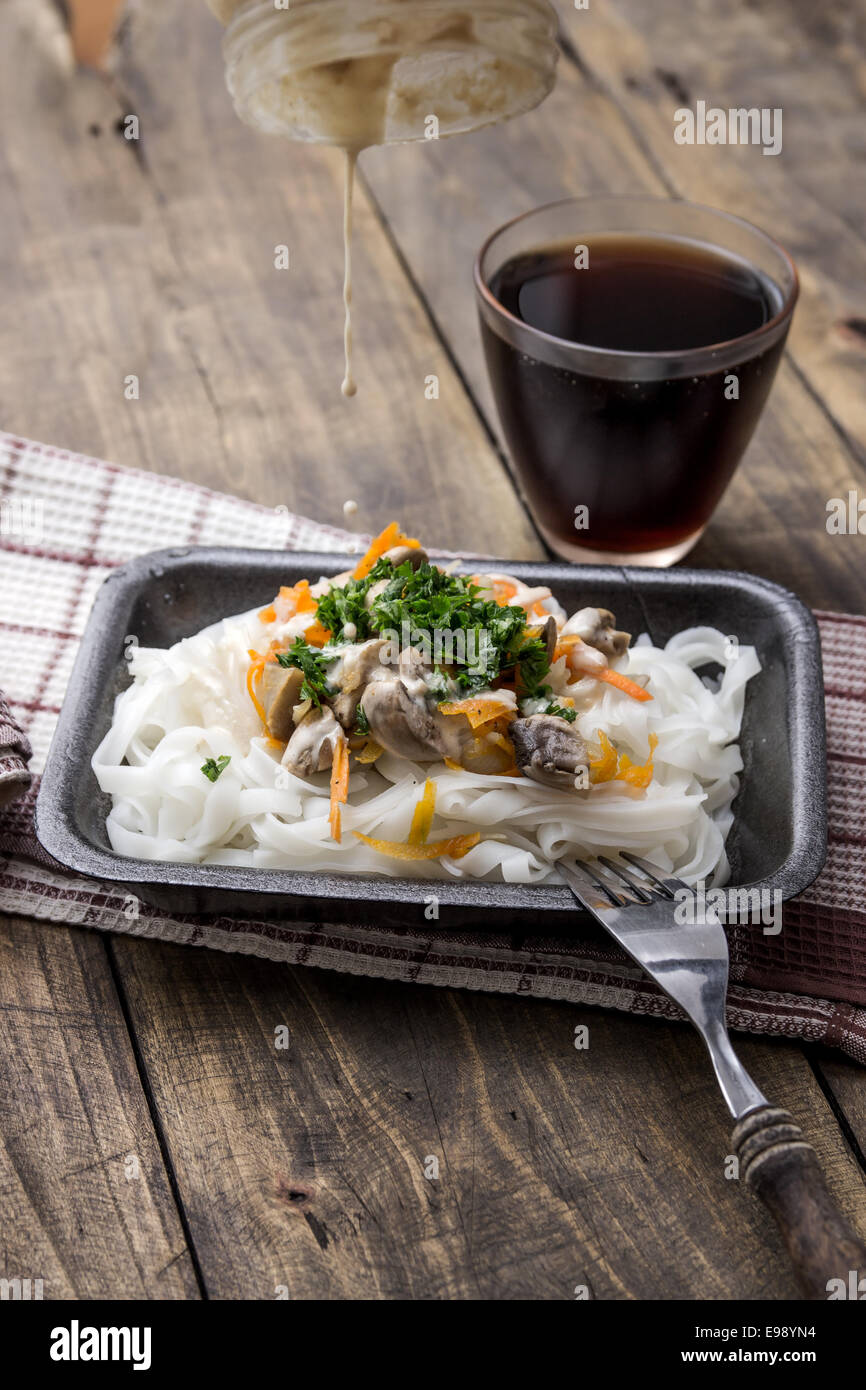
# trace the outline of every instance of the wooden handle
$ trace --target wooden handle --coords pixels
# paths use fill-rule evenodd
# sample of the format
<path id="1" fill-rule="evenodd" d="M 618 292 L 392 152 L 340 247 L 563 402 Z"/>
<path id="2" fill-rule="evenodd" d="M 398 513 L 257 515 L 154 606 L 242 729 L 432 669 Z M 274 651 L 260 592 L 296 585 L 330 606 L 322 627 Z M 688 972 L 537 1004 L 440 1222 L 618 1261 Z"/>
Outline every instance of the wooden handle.
<path id="1" fill-rule="evenodd" d="M 750 1114 L 733 1130 L 733 1145 L 740 1162 L 740 1176 L 769 1209 L 781 1230 L 805 1298 L 826 1300 L 835 1292 L 837 1297 L 856 1298 L 859 1280 L 866 1275 L 866 1248 L 837 1207 L 829 1191 L 816 1154 L 788 1112 L 768 1106 Z"/>

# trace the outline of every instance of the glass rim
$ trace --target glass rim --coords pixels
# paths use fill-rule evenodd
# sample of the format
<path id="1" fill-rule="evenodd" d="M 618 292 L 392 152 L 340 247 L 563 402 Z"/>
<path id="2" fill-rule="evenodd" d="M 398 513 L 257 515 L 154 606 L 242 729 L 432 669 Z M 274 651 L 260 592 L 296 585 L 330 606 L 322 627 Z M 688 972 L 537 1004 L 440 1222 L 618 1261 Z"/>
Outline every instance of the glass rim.
<path id="1" fill-rule="evenodd" d="M 492 329 L 498 319 L 513 329 L 513 336 L 525 338 L 549 349 L 546 358 L 541 352 L 533 355 L 575 372 L 580 369 L 567 359 L 584 355 L 592 360 L 596 367 L 607 366 L 612 377 L 625 378 L 691 374 L 695 365 L 710 361 L 716 370 L 757 355 L 766 339 L 766 347 L 772 346 L 784 332 L 796 305 L 800 287 L 798 272 L 793 259 L 781 243 L 754 223 L 722 209 L 688 200 L 649 195 L 615 195 L 601 194 L 564 198 L 540 205 L 510 219 L 494 230 L 484 241 L 475 258 L 473 276 L 476 292 Z M 740 228 L 757 237 L 773 250 L 786 267 L 791 280 L 787 290 L 773 278 L 784 300 L 777 312 L 757 328 L 737 337 L 693 348 L 647 351 L 607 348 L 565 339 L 535 327 L 508 310 L 493 293 L 483 275 L 483 262 L 496 241 L 522 222 L 559 208 L 597 205 L 601 203 L 690 209 Z M 673 374 L 673 362 L 681 363 L 689 369 Z M 692 237 L 708 246 L 714 245 L 705 237 Z"/>

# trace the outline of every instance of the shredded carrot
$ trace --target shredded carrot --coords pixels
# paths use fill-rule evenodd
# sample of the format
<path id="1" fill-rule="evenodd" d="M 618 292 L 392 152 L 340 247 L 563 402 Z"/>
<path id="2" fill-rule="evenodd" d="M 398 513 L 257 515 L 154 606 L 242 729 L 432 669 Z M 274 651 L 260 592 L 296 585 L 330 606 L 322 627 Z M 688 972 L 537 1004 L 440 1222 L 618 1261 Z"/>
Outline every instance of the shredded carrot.
<path id="1" fill-rule="evenodd" d="M 374 763 L 384 752 L 384 748 L 373 739 L 369 738 L 362 749 L 356 755 L 356 761 L 361 764 L 365 765 Z"/>
<path id="2" fill-rule="evenodd" d="M 450 769 L 454 771 L 461 772 L 465 770 L 460 762 L 446 756 L 444 759 L 445 765 Z"/>
<path id="3" fill-rule="evenodd" d="M 619 754 L 603 731 L 597 729 L 597 737 L 602 749 L 602 755 L 598 758 L 590 758 L 590 780 L 593 785 L 619 779 L 639 789 L 645 789 L 649 784 L 653 775 L 653 755 L 658 743 L 658 737 L 654 734 L 649 734 L 649 758 L 644 765 L 634 765 L 627 754 Z"/>
<path id="4" fill-rule="evenodd" d="M 447 716 L 465 715 L 470 725 L 474 729 L 505 716 L 512 717 L 515 713 L 514 707 L 506 702 L 481 698 L 470 698 L 459 701 L 443 703 L 438 706 L 441 713 Z"/>
<path id="5" fill-rule="evenodd" d="M 329 820 L 333 839 L 339 843 L 341 842 L 341 822 L 340 805 L 345 803 L 348 798 L 349 772 L 349 754 L 348 743 L 344 735 L 340 735 L 334 743 L 330 787 L 330 811 Z"/>
<path id="6" fill-rule="evenodd" d="M 617 688 L 632 698 L 639 701 L 644 702 L 652 700 L 653 696 L 641 686 L 624 675 L 610 668 L 606 668 L 597 672 L 587 672 L 594 678 L 607 683 Z"/>
<path id="7" fill-rule="evenodd" d="M 590 758 L 590 781 L 594 784 L 608 782 L 616 776 L 617 768 L 617 752 L 604 731 L 599 729 L 596 734 L 602 751 L 600 758 Z"/>
<path id="8" fill-rule="evenodd" d="M 281 586 L 279 597 L 293 605 L 293 613 L 301 613 L 316 610 L 317 602 L 310 592 L 310 585 L 308 579 L 301 579 L 292 587 Z"/>
<path id="9" fill-rule="evenodd" d="M 646 763 L 642 765 L 634 765 L 626 754 L 620 755 L 617 780 L 621 780 L 635 787 L 643 789 L 649 785 L 653 774 L 653 756 L 658 743 L 658 736 L 650 733 L 648 741 L 649 745 L 649 757 Z"/>
<path id="10" fill-rule="evenodd" d="M 275 661 L 276 657 L 275 653 L 279 646 L 277 641 L 273 639 L 266 654 L 261 654 L 252 649 L 248 649 L 248 654 L 251 659 L 251 664 L 248 669 L 246 681 L 247 689 L 252 702 L 263 724 L 267 731 L 267 719 L 264 707 L 258 697 L 256 691 L 264 670 L 265 665 Z"/>
<path id="11" fill-rule="evenodd" d="M 353 579 L 360 580 L 365 578 L 380 557 L 387 551 L 397 546 L 408 546 L 414 549 L 420 547 L 420 542 L 416 539 L 403 535 L 397 522 L 393 521 L 374 539 L 365 555 L 356 567 L 353 573 Z"/>
<path id="12" fill-rule="evenodd" d="M 323 647 L 330 639 L 332 634 L 329 630 L 324 628 L 317 620 L 307 628 L 303 635 L 304 641 L 309 645 L 319 647 Z"/>
<path id="13" fill-rule="evenodd" d="M 424 791 L 415 808 L 408 837 L 408 845 L 424 845 L 428 838 L 434 817 L 436 796 L 436 786 L 434 781 L 428 778 L 425 782 Z"/>
<path id="14" fill-rule="evenodd" d="M 480 831 L 447 839 L 421 844 L 413 844 L 380 840 L 355 831 L 356 836 L 376 851 L 388 857 L 403 860 L 427 860 L 440 857 L 461 858 L 481 840 Z"/>
<path id="15" fill-rule="evenodd" d="M 270 605 L 259 612 L 258 616 L 261 622 L 268 624 L 273 623 L 276 619 L 276 610 L 274 606 Z"/>

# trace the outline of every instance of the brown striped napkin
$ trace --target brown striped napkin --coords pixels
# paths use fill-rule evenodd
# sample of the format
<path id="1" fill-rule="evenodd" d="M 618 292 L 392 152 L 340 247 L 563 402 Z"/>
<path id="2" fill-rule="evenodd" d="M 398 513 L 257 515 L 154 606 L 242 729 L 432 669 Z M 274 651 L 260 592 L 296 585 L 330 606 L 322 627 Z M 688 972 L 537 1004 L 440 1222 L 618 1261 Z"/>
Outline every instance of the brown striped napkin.
<path id="1" fill-rule="evenodd" d="M 0 910 L 64 925 L 82 925 L 370 976 L 564 1000 L 671 1018 L 682 1017 L 676 1007 L 608 939 L 525 938 L 431 924 L 425 931 L 174 916 L 141 903 L 131 916 L 128 897 L 111 886 L 63 871 L 39 846 L 32 827 L 36 788 L 79 640 L 97 588 L 113 569 L 139 553 L 169 545 L 236 544 L 239 537 L 262 548 L 340 551 L 357 538 L 280 509 L 272 510 L 159 475 L 147 475 L 0 433 L 0 683 L 9 704 L 0 703 L 0 796 L 4 765 L 21 797 L 0 811 Z M 815 885 L 785 909 L 783 932 L 773 937 L 745 924 L 728 926 L 731 960 L 728 1018 L 732 1028 L 829 1044 L 866 1065 L 866 685 L 866 618 L 819 613 L 827 696 L 830 842 L 827 866 Z M 33 785 L 27 790 L 28 738 Z"/>

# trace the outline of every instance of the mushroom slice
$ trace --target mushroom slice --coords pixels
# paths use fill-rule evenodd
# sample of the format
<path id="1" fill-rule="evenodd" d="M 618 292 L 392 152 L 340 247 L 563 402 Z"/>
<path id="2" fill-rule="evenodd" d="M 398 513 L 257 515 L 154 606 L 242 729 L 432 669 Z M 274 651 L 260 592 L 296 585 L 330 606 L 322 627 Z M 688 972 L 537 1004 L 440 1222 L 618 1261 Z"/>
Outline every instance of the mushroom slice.
<path id="1" fill-rule="evenodd" d="M 268 729 L 273 738 L 287 743 L 296 729 L 293 719 L 294 710 L 301 701 L 300 691 L 304 680 L 303 672 L 297 668 L 286 668 L 277 663 L 268 662 L 264 665 L 260 694 Z"/>
<path id="2" fill-rule="evenodd" d="M 562 629 L 561 635 L 577 635 L 587 644 L 611 659 L 623 655 L 628 648 L 631 634 L 615 629 L 615 615 L 608 610 L 591 607 L 587 607 L 577 612 L 567 621 Z"/>
<path id="3" fill-rule="evenodd" d="M 294 775 L 304 778 L 331 768 L 335 739 L 343 737 L 342 730 L 329 707 L 323 707 L 307 714 L 296 727 L 289 741 L 281 763 Z"/>
<path id="4" fill-rule="evenodd" d="M 402 545 L 398 545 L 384 552 L 383 558 L 389 560 L 396 568 L 408 561 L 415 571 L 423 565 L 429 563 L 427 552 L 420 547 L 414 547 Z"/>
<path id="5" fill-rule="evenodd" d="M 459 760 L 463 748 L 473 735 L 468 721 L 462 716 L 450 717 L 442 715 L 438 710 L 431 710 L 423 696 L 411 695 L 402 679 L 376 680 L 365 689 L 360 703 L 369 725 L 372 738 L 383 747 L 397 756 L 416 761 L 434 761 L 444 757 Z"/>
<path id="6" fill-rule="evenodd" d="M 581 773 L 588 773 L 589 764 L 587 747 L 583 739 L 568 721 L 555 715 L 540 714 L 514 720 L 508 731 L 514 747 L 516 763 L 523 774 L 542 784 L 564 789 L 574 788 Z"/>
<path id="7" fill-rule="evenodd" d="M 379 670 L 383 669 L 381 655 L 384 648 L 389 645 L 386 639 L 374 638 L 346 649 L 329 673 L 329 684 L 337 689 L 338 693 L 331 702 L 335 716 L 343 728 L 350 731 L 355 725 L 357 708 L 364 688 Z"/>

